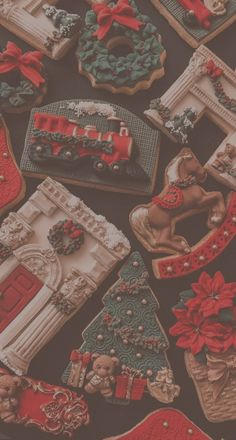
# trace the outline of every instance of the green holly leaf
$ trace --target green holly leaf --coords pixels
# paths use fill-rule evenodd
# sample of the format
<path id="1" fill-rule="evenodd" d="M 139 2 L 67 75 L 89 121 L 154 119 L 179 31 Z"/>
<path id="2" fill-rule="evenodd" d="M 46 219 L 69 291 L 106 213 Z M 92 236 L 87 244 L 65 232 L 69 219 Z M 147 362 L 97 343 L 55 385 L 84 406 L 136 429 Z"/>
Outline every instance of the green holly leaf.
<path id="1" fill-rule="evenodd" d="M 222 309 L 219 314 L 219 318 L 220 322 L 225 322 L 223 323 L 231 322 L 233 319 L 233 313 L 231 309 L 227 308 L 226 309 Z"/>

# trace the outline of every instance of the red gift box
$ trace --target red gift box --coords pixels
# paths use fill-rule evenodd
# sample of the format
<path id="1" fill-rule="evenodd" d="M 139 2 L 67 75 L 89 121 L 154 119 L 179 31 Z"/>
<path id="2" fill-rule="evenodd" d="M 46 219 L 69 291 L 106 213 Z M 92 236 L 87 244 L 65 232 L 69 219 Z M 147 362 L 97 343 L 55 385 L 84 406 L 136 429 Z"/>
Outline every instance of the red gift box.
<path id="1" fill-rule="evenodd" d="M 123 375 L 121 375 L 116 377 L 116 384 L 115 397 L 119 399 L 121 399 L 137 401 L 142 399 L 146 385 L 147 382 L 146 379 L 139 378 L 135 378 L 131 376 Z"/>

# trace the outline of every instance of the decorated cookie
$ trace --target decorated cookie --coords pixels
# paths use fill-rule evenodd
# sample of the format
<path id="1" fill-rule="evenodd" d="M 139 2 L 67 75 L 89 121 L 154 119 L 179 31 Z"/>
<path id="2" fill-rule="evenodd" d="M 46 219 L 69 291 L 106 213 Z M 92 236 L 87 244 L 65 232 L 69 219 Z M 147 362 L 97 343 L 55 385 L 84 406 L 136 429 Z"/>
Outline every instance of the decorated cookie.
<path id="1" fill-rule="evenodd" d="M 3 117 L 0 114 L 0 195 L 0 216 L 6 211 L 10 209 L 20 201 L 24 197 L 25 191 L 25 184 L 23 178 L 15 160 L 12 149 L 9 133 Z M 1 255 L 1 249 L 0 252 Z M 1 262 L 1 256 L 0 259 Z"/>
<path id="2" fill-rule="evenodd" d="M 37 353 L 83 305 L 112 270 L 116 264 L 124 258 L 130 251 L 129 242 L 121 232 L 101 215 L 97 215 L 78 198 L 74 196 L 61 185 L 48 177 L 23 206 L 15 213 L 11 213 L 3 222 L 0 229 L 0 312 L 1 316 L 0 329 L 0 360 L 7 366 L 19 375 L 26 373 L 31 360 Z"/>
<path id="3" fill-rule="evenodd" d="M 115 93 L 122 93 L 131 95 L 142 89 L 148 89 L 152 84 L 154 80 L 158 79 L 164 75 L 164 63 L 166 56 L 166 52 L 161 43 L 161 38 L 155 25 L 153 25 L 148 17 L 140 13 L 134 0 L 117 0 L 115 1 L 106 1 L 92 2 L 92 10 L 87 13 L 85 21 L 85 26 L 79 41 L 77 53 L 79 72 L 87 77 L 90 81 L 93 87 L 105 89 Z"/>
<path id="4" fill-rule="evenodd" d="M 184 40 L 190 45 L 195 48 L 208 42 L 227 28 L 236 21 L 236 5 L 234 0 L 154 0 L 151 1 L 161 14 L 167 19 L 169 23 Z"/>
<path id="5" fill-rule="evenodd" d="M 75 43 L 78 38 L 81 25 L 80 16 L 76 14 L 71 14 L 66 11 L 59 9 L 51 5 L 52 3 L 45 0 L 40 1 L 36 0 L 28 0 L 24 1 L 18 0 L 0 0 L 0 24 L 25 41 L 51 58 L 55 59 L 59 59 L 64 56 L 71 46 Z M 53 5 L 57 4 L 59 0 L 53 0 Z"/>
<path id="6" fill-rule="evenodd" d="M 103 298 L 104 308 L 87 327 L 82 334 L 84 341 L 81 347 L 71 353 L 71 360 L 62 378 L 65 383 L 79 389 L 83 388 L 87 393 L 92 395 L 98 393 L 112 403 L 127 404 L 131 401 L 137 401 L 141 400 L 146 390 L 153 397 L 163 403 L 170 403 L 179 395 L 180 387 L 175 384 L 173 373 L 170 367 L 166 354 L 168 347 L 168 341 L 163 329 L 156 315 L 159 305 L 148 283 L 148 274 L 140 254 L 134 251 L 119 273 L 119 280 L 111 287 Z"/>
<path id="7" fill-rule="evenodd" d="M 217 180 L 232 189 L 236 191 L 236 130 L 233 135 L 229 135 L 220 145 L 212 156 L 208 161 L 205 167 L 209 173 Z"/>
<path id="8" fill-rule="evenodd" d="M 208 192 L 203 189 L 201 185 L 205 180 L 207 173 L 190 149 L 184 147 L 177 156 L 171 161 L 166 170 L 165 174 L 164 189 L 159 195 L 155 196 L 149 204 L 136 206 L 130 214 L 130 224 L 137 238 L 148 251 L 155 254 L 161 253 L 176 254 L 172 257 L 167 257 L 153 260 L 153 269 L 157 278 L 171 278 L 185 275 L 203 267 L 219 255 L 233 239 L 236 233 L 236 193 L 230 194 L 226 205 L 222 193 L 214 191 Z M 202 212 L 208 212 L 207 226 L 210 231 L 199 243 L 191 247 L 185 238 L 175 233 L 175 227 L 177 222 Z"/>
<path id="9" fill-rule="evenodd" d="M 110 437 L 105 440 L 142 440 L 146 439 L 150 440 L 211 440 L 209 436 L 206 434 L 191 421 L 181 412 L 175 409 L 169 408 L 163 408 L 150 414 L 141 422 L 127 433 L 113 437 Z"/>
<path id="10" fill-rule="evenodd" d="M 51 104 L 39 109 L 32 110 L 21 163 L 21 168 L 25 175 L 30 176 L 46 177 L 48 175 L 69 183 L 112 191 L 127 192 L 133 194 L 151 194 L 155 184 L 159 154 L 159 134 L 157 130 L 153 130 L 132 113 L 118 106 L 101 101 L 89 101 L 77 100 L 75 101 L 64 101 Z"/>
<path id="11" fill-rule="evenodd" d="M 235 348 L 235 316 L 236 294 L 236 283 L 226 283 L 221 272 L 217 272 L 212 278 L 204 271 L 200 276 L 198 282 L 191 285 L 191 289 L 181 293 L 179 302 L 172 310 L 178 322 L 170 329 L 170 334 L 178 337 L 177 346 L 185 350 L 185 362 L 189 375 L 193 379 L 203 411 L 207 419 L 212 422 L 219 422 L 236 419 L 235 392 L 236 355 Z"/>
<path id="12" fill-rule="evenodd" d="M 40 105 L 47 91 L 47 82 L 45 69 L 41 61 L 42 57 L 42 53 L 37 51 L 23 53 L 21 49 L 13 42 L 8 42 L 5 50 L 0 53 L 0 109 L 5 112 L 12 113 L 19 113 L 30 110 L 34 105 Z"/>
<path id="13" fill-rule="evenodd" d="M 150 109 L 145 111 L 145 115 L 168 136 L 175 142 L 182 144 L 189 142 L 189 135 L 196 123 L 203 115 L 207 114 L 226 135 L 230 137 L 235 133 L 236 128 L 236 73 L 225 64 L 212 52 L 204 46 L 200 46 L 195 52 L 190 61 L 188 66 L 183 73 L 161 98 L 152 100 L 150 104 Z M 225 139 L 223 143 L 225 146 Z"/>
<path id="14" fill-rule="evenodd" d="M 20 377 L 12 375 L 6 370 L 0 368 L 0 420 L 5 423 L 14 423 L 28 427 L 34 427 L 51 434 L 58 435 L 62 434 L 71 437 L 80 427 L 89 423 L 89 418 L 88 407 L 82 397 L 78 397 L 76 393 L 59 386 L 50 385 L 40 380 L 35 380 L 29 377 Z"/>

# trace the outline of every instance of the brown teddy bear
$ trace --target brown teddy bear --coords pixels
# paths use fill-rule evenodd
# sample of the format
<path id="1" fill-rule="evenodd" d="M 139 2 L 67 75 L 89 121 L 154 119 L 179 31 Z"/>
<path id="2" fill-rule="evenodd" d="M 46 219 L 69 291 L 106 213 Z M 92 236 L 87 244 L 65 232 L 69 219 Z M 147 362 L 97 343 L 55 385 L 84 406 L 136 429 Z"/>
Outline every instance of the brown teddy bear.
<path id="1" fill-rule="evenodd" d="M 90 394 L 97 393 L 95 392 L 100 392 L 103 396 L 107 398 L 112 396 L 113 392 L 112 391 L 112 386 L 115 382 L 114 372 L 116 367 L 119 365 L 119 360 L 115 357 L 111 357 L 107 355 L 96 355 L 95 354 L 96 358 L 93 364 L 93 370 L 87 374 L 86 378 L 88 382 L 85 386 L 85 390 Z"/>
<path id="2" fill-rule="evenodd" d="M 18 405 L 18 401 L 16 397 L 16 394 L 19 388 L 21 387 L 22 381 L 19 377 L 6 374 L 0 374 L 0 419 L 7 423 L 11 423 L 16 421 L 17 417 L 16 413 L 16 409 Z"/>

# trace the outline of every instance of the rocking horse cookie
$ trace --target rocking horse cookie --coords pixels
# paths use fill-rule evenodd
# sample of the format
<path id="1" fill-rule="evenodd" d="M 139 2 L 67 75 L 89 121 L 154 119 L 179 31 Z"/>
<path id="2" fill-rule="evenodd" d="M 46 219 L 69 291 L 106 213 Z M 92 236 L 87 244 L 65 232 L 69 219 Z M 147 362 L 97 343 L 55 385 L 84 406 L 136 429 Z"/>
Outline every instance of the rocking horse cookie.
<path id="1" fill-rule="evenodd" d="M 154 81 L 160 78 L 164 75 L 164 63 L 166 56 L 166 52 L 161 43 L 161 37 L 158 32 L 156 26 L 151 23 L 148 17 L 140 13 L 134 0 L 126 0 L 104 1 L 92 1 L 92 10 L 88 12 L 86 16 L 84 29 L 79 40 L 77 53 L 79 72 L 90 80 L 93 87 L 107 90 L 113 93 L 122 93 L 131 95 L 143 89 L 148 89 Z"/>
<path id="2" fill-rule="evenodd" d="M 21 173 L 16 162 L 13 154 L 9 132 L 2 116 L 0 114 L 0 195 L 0 215 L 1 215 L 14 206 L 24 197 L 25 191 L 25 183 Z"/>
<path id="3" fill-rule="evenodd" d="M 232 193 L 229 197 L 227 205 L 221 193 L 216 191 L 206 192 L 201 185 L 206 178 L 207 173 L 190 149 L 184 147 L 176 157 L 171 161 L 166 170 L 165 175 L 164 190 L 157 196 L 153 197 L 151 203 L 135 207 L 130 215 L 130 223 L 134 233 L 143 246 L 150 252 L 156 254 L 161 253 L 174 254 L 174 256 L 162 258 L 153 261 L 153 269 L 157 278 L 171 278 L 185 275 L 203 267 L 219 255 L 235 236 L 236 232 L 236 194 Z M 199 243 L 192 247 L 188 243 L 184 237 L 175 234 L 175 223 L 202 212 L 208 212 L 207 227 L 210 231 Z"/>
<path id="4" fill-rule="evenodd" d="M 9 113 L 21 113 L 29 110 L 34 106 L 40 105 L 47 91 L 47 78 L 45 69 L 41 60 L 43 56 L 41 52 L 35 51 L 30 51 L 23 53 L 21 49 L 13 42 L 8 42 L 5 50 L 0 53 L 0 110 Z"/>
<path id="5" fill-rule="evenodd" d="M 153 0 L 151 1 L 160 13 L 164 16 L 179 35 L 182 38 L 192 47 L 197 48 L 200 44 L 204 44 L 210 41 L 236 21 L 236 5 L 234 0 Z"/>
<path id="6" fill-rule="evenodd" d="M 0 0 L 0 24 L 38 50 L 53 59 L 57 60 L 63 57 L 78 38 L 81 25 L 81 20 L 79 15 L 70 13 L 64 10 L 58 9 L 55 6 L 59 0 L 42 1 L 34 0 Z"/>

